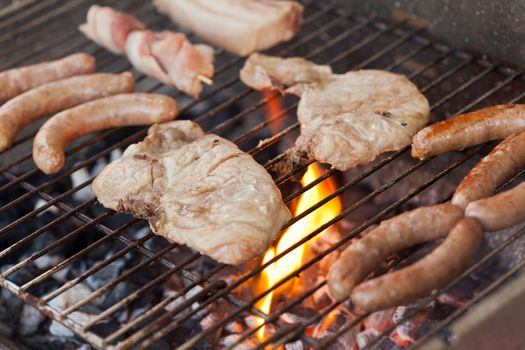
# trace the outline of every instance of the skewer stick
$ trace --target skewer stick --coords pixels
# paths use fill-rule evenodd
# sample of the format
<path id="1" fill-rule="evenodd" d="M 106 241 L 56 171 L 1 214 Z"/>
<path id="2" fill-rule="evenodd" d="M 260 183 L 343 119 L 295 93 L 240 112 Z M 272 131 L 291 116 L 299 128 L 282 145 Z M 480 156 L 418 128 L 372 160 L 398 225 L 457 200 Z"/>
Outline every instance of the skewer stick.
<path id="1" fill-rule="evenodd" d="M 205 76 L 201 75 L 197 75 L 197 79 L 203 83 L 210 86 L 213 85 L 213 80 L 212 80 L 209 78 Z"/>

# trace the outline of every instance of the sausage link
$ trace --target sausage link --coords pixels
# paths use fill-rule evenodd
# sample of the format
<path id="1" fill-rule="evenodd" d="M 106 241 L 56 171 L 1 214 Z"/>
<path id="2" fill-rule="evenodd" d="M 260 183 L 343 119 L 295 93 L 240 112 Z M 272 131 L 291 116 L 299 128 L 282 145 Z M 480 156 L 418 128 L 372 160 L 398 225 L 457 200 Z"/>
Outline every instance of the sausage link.
<path id="1" fill-rule="evenodd" d="M 486 231 L 494 231 L 508 228 L 525 221 L 525 182 L 509 190 L 500 193 L 491 197 L 469 203 L 464 214 L 468 217 L 474 218 L 480 222 Z"/>
<path id="2" fill-rule="evenodd" d="M 412 144 L 412 157 L 422 159 L 454 150 L 461 150 L 467 147 L 484 143 L 492 140 L 496 140 L 505 138 L 512 134 L 525 130 L 525 105 L 513 104 L 508 104 L 489 107 L 465 114 L 459 115 L 447 120 L 433 124 L 421 130 L 413 137 Z"/>
<path id="3" fill-rule="evenodd" d="M 414 264 L 398 271 L 392 272 L 365 282 L 359 285 L 352 291 L 351 298 L 354 304 L 363 310 L 374 311 L 410 302 L 418 298 L 429 294 L 434 290 L 444 286 L 461 273 L 469 259 L 477 250 L 480 245 L 483 231 L 480 223 L 471 218 L 464 218 L 459 221 L 450 232 L 444 242 L 433 251 Z"/>
<path id="4" fill-rule="evenodd" d="M 363 280 L 387 257 L 400 250 L 445 236 L 463 216 L 463 210 L 451 204 L 440 204 L 434 206 L 419 208 L 399 215 L 391 219 L 382 222 L 378 227 L 371 231 L 363 238 L 357 241 L 346 249 L 330 270 L 328 278 L 328 285 L 332 296 L 338 300 L 343 300 L 348 297 L 355 286 Z"/>
<path id="5" fill-rule="evenodd" d="M 525 132 L 521 132 L 510 136 L 499 144 L 470 171 L 457 188 L 451 202 L 456 205 L 462 208 L 466 208 L 469 203 L 491 196 L 497 187 L 522 168 L 525 167 Z"/>
<path id="6" fill-rule="evenodd" d="M 90 55 L 82 53 L 79 53 L 70 55 L 58 60 L 50 61 L 28 66 L 16 68 L 0 72 L 0 104 L 24 92 L 48 82 L 54 81 L 81 74 L 93 73 L 95 70 L 95 58 Z"/>
<path id="7" fill-rule="evenodd" d="M 50 118 L 41 128 L 35 138 L 33 146 L 33 157 L 36 164 L 44 173 L 49 174 L 57 172 L 62 168 L 65 159 L 64 148 L 69 142 L 85 134 L 107 128 L 134 125 L 145 125 L 170 121 L 178 115 L 178 108 L 175 100 L 165 95 L 142 93 L 132 93 L 111 96 L 88 102 L 61 112 Z"/>
<path id="8" fill-rule="evenodd" d="M 101 73 L 78 76 L 44 84 L 26 92 L 10 100 L 0 107 L 0 152 L 10 147 L 16 136 L 17 132 L 32 122 L 47 115 L 56 113 L 88 101 L 111 95 L 127 92 L 132 92 L 134 88 L 134 80 L 130 72 L 126 72 L 118 75 L 106 73 Z"/>

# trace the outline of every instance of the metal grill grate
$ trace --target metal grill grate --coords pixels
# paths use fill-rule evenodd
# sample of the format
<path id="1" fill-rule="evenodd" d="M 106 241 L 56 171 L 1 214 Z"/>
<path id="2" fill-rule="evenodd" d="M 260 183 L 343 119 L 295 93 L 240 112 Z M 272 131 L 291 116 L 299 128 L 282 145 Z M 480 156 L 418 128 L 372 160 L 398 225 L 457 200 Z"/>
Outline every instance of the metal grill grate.
<path id="1" fill-rule="evenodd" d="M 133 234 L 142 221 L 116 215 L 96 205 L 96 200 L 72 201 L 71 196 L 90 185 L 92 178 L 71 187 L 70 175 L 81 169 L 94 166 L 99 159 L 107 159 L 113 150 L 122 149 L 145 136 L 145 129 L 110 130 L 83 138 L 67 149 L 68 162 L 62 173 L 44 178 L 32 164 L 30 147 L 36 128 L 26 130 L 0 159 L 0 172 L 4 179 L 0 184 L 0 213 L 10 219 L 0 230 L 0 237 L 8 237 L 18 229 L 27 230 L 25 237 L 0 248 L 0 266 L 5 266 L 0 277 L 0 285 L 53 319 L 59 321 L 93 346 L 144 349 L 165 336 L 188 319 L 207 317 L 206 306 L 224 302 L 229 305 L 226 315 L 205 330 L 191 335 L 180 345 L 180 349 L 193 349 L 230 321 L 251 314 L 262 317 L 278 330 L 257 348 L 275 348 L 298 337 L 313 348 L 323 348 L 365 319 L 366 314 L 344 326 L 331 337 L 320 342 L 306 335 L 306 329 L 320 320 L 340 304 L 336 302 L 301 324 L 284 324 L 279 317 L 324 286 L 324 281 L 289 300 L 287 304 L 267 315 L 253 307 L 254 303 L 289 280 L 319 263 L 322 259 L 389 214 L 429 191 L 440 181 L 450 181 L 451 175 L 463 172 L 461 165 L 478 159 L 490 146 L 474 148 L 452 157 L 439 157 L 403 166 L 399 173 L 387 175 L 385 181 L 328 223 L 318 228 L 292 247 L 266 263 L 227 281 L 222 279 L 228 267 L 218 264 L 201 274 L 190 267 L 207 259 L 193 252 L 180 259 L 172 253 L 181 247 L 173 244 L 150 244 L 157 239 L 150 231 L 139 237 Z M 298 55 L 322 63 L 331 64 L 336 72 L 362 68 L 378 68 L 406 74 L 431 101 L 433 121 L 474 108 L 505 102 L 521 102 L 525 94 L 525 84 L 522 71 L 479 56 L 457 51 L 435 42 L 415 23 L 355 17 L 329 2 L 307 1 L 305 25 L 297 38 L 270 50 L 271 54 L 286 56 Z M 0 44 L 3 52 L 0 69 L 56 58 L 75 51 L 83 51 L 96 55 L 98 70 L 116 72 L 132 69 L 139 90 L 160 92 L 176 96 L 181 105 L 181 118 L 193 118 L 208 131 L 227 136 L 269 169 L 286 155 L 282 151 L 291 137 L 297 136 L 299 126 L 294 117 L 297 100 L 290 97 L 265 97 L 243 86 L 237 76 L 243 60 L 218 50 L 216 81 L 196 102 L 134 71 L 124 59 L 112 55 L 88 41 L 75 30 L 93 1 L 87 0 L 60 1 L 45 0 L 26 3 L 2 18 Z M 364 223 L 346 234 L 344 238 L 261 295 L 245 298 L 235 292 L 254 280 L 264 268 L 292 250 L 363 207 L 383 198 L 387 206 L 378 208 Z M 349 192 L 375 174 L 407 158 L 410 151 L 406 148 L 381 158 L 368 166 L 351 171 L 344 176 L 331 169 L 310 185 L 285 195 L 285 201 L 289 203 L 313 186 L 334 176 L 344 180 L 336 191 L 288 223 L 285 228 L 317 209 L 335 197 Z M 130 253 L 136 254 L 138 261 L 108 284 L 101 286 L 86 298 L 63 310 L 56 309 L 48 302 Z M 126 307 L 143 296 L 151 294 L 174 274 L 187 280 L 185 286 L 172 295 L 160 297 L 156 304 L 139 317 L 119 325 L 108 334 L 96 327 L 98 323 L 111 323 L 115 312 Z M 118 298 L 87 324 L 79 324 L 72 315 L 127 280 L 142 275 L 146 269 L 156 269 L 159 273 L 132 293 Z M 495 279 L 478 290 L 476 295 L 419 338 L 414 347 L 440 331 L 477 301 L 506 281 L 524 266 L 525 260 L 518 259 Z M 120 245 L 120 251 L 87 268 L 81 275 L 69 277 L 50 290 L 40 294 L 39 288 L 55 274 L 110 243 Z M 42 274 L 27 280 L 14 277 L 41 257 L 57 249 L 66 249 L 86 235 L 94 237 L 79 248 L 69 248 L 65 258 Z M 518 241 L 525 231 L 517 230 L 476 260 L 471 267 L 445 289 L 434 294 L 433 299 L 477 270 L 486 269 L 489 262 Z M 151 28 L 173 27 L 168 20 L 156 13 L 149 2 L 134 0 L 119 3 L 103 2 L 138 15 Z M 62 226 L 66 227 L 61 237 L 47 243 L 44 249 L 19 258 L 19 253 L 49 231 Z M 262 110 L 269 101 L 278 98 L 284 106 L 283 111 L 266 119 Z M 167 312 L 161 312 L 180 295 L 184 295 L 195 286 L 200 286 L 199 292 Z M 41 227 L 34 227 L 37 218 L 53 207 L 57 212 Z M 383 333 L 384 337 L 399 324 L 420 312 L 426 304 L 422 304 Z M 283 185 L 302 168 L 275 179 L 277 185 Z M 434 171 L 428 179 L 416 175 L 430 165 Z M 238 344 L 256 333 L 255 327 L 240 338 Z M 37 208 L 25 209 L 39 198 L 45 202 Z M 404 180 L 410 182 L 408 189 L 397 192 Z M 396 200 L 388 201 L 386 194 L 396 193 Z M 272 137 L 269 126 L 279 128 Z M 258 145 L 258 140 L 269 137 L 268 142 Z M 451 195 L 443 194 L 443 201 Z"/>

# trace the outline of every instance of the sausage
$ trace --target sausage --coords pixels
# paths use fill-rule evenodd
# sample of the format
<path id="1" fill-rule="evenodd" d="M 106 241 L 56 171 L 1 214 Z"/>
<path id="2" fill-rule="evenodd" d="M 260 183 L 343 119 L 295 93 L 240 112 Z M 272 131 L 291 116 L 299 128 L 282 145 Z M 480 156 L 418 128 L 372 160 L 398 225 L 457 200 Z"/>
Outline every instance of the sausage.
<path id="1" fill-rule="evenodd" d="M 484 143 L 493 140 L 503 139 L 514 133 L 525 130 L 525 105 L 515 104 L 505 104 L 481 109 L 470 113 L 459 115 L 447 120 L 433 124 L 419 131 L 412 139 L 412 157 L 422 159 L 454 150 L 461 150 L 467 147 Z"/>
<path id="2" fill-rule="evenodd" d="M 468 217 L 474 218 L 480 222 L 485 230 L 490 231 L 494 231 L 508 228 L 525 221 L 525 182 L 513 188 L 488 198 L 479 200 L 471 203 L 466 207 L 465 214 Z"/>
<path id="3" fill-rule="evenodd" d="M 44 84 L 26 92 L 10 100 L 0 107 L 0 151 L 7 149 L 12 144 L 18 131 L 34 121 L 47 115 L 56 113 L 60 111 L 94 99 L 125 92 L 132 92 L 134 88 L 134 80 L 130 72 L 119 74 L 99 73 L 72 77 Z"/>
<path id="4" fill-rule="evenodd" d="M 374 311 L 410 302 L 418 298 L 429 294 L 434 290 L 444 286 L 461 273 L 467 262 L 480 246 L 483 231 L 481 224 L 471 218 L 463 218 L 455 225 L 441 245 L 417 262 L 403 269 L 383 275 L 358 285 L 352 292 L 351 297 L 353 303 L 364 311 Z"/>
<path id="5" fill-rule="evenodd" d="M 178 114 L 178 107 L 175 100 L 170 97 L 164 95 L 144 93 L 131 93 L 111 96 L 88 102 L 61 112 L 50 118 L 41 128 L 35 137 L 33 147 L 33 157 L 37 167 L 47 174 L 55 173 L 61 169 L 65 161 L 64 147 L 72 140 L 88 133 L 107 128 L 134 125 L 143 125 L 166 122 L 174 119 Z"/>
<path id="6" fill-rule="evenodd" d="M 498 145 L 471 170 L 459 185 L 454 194 L 451 202 L 456 205 L 462 208 L 466 208 L 468 204 L 474 201 L 491 196 L 497 187 L 519 170 L 525 166 L 525 132 L 521 132 L 510 136 L 503 141 Z"/>
<path id="7" fill-rule="evenodd" d="M 82 53 L 79 53 L 70 55 L 58 60 L 50 61 L 28 66 L 16 68 L 0 72 L 0 104 L 24 92 L 48 82 L 54 81 L 77 75 L 91 73 L 95 72 L 95 58 L 90 55 Z"/>
<path id="8" fill-rule="evenodd" d="M 391 219 L 381 222 L 379 226 L 347 248 L 331 268 L 328 277 L 328 284 L 331 295 L 338 300 L 343 300 L 347 298 L 355 286 L 363 280 L 387 257 L 400 250 L 422 243 L 446 236 L 458 221 L 463 218 L 463 210 L 451 204 L 441 204 L 432 206 L 419 208 L 399 215 Z"/>

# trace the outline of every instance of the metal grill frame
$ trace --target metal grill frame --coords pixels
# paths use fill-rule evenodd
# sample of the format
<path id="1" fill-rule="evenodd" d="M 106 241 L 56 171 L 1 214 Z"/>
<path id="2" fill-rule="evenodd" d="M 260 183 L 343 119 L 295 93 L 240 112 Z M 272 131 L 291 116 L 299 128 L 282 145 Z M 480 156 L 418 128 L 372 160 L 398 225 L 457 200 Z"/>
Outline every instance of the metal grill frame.
<path id="1" fill-rule="evenodd" d="M 120 350 L 130 347 L 143 349 L 164 336 L 182 322 L 213 303 L 223 300 L 231 304 L 228 317 L 185 342 L 179 349 L 190 349 L 207 335 L 247 312 L 265 319 L 265 324 L 272 323 L 279 330 L 256 348 L 276 347 L 299 337 L 312 348 L 323 348 L 364 319 L 368 313 L 341 328 L 334 336 L 319 342 L 305 335 L 306 328 L 320 320 L 341 303 L 335 303 L 303 324 L 285 325 L 278 319 L 281 315 L 325 285 L 326 281 L 315 286 L 268 315 L 253 307 L 255 302 L 307 269 L 392 212 L 489 146 L 472 148 L 432 177 L 346 235 L 343 239 L 319 256 L 309 261 L 270 289 L 248 300 L 243 300 L 234 294 L 235 289 L 258 275 L 264 268 L 350 214 L 432 160 L 421 161 L 390 180 L 288 249 L 265 264 L 248 272 L 230 285 L 213 278 L 226 267 L 220 264 L 202 277 L 185 268 L 201 257 L 196 253 L 181 264 L 172 263 L 165 255 L 177 245 L 172 244 L 157 252 L 149 249 L 143 244 L 154 236 L 151 232 L 135 242 L 126 237 L 122 233 L 137 224 L 138 220 L 132 220 L 114 231 L 100 223 L 114 212 L 108 211 L 96 217 L 87 216 L 82 210 L 94 204 L 96 200 L 89 200 L 73 208 L 63 200 L 91 183 L 91 179 L 55 197 L 45 192 L 46 188 L 65 179 L 75 171 L 110 153 L 114 149 L 124 147 L 146 135 L 143 129 L 95 155 L 37 185 L 28 180 L 40 171 L 34 168 L 23 174 L 16 174 L 9 169 L 31 158 L 28 154 L 0 168 L 0 174 L 9 181 L 0 187 L 0 194 L 15 187 L 22 189 L 27 193 L 0 208 L 0 214 L 37 195 L 48 203 L 0 229 L 1 236 L 54 205 L 62 213 L 51 222 L 0 252 L 0 259 L 7 256 L 47 230 L 71 217 L 80 222 L 81 226 L 42 250 L 0 274 L 0 285 L 51 318 L 58 321 L 97 348 L 113 347 Z M 387 35 L 396 35 L 395 40 L 348 69 L 364 68 L 394 52 L 408 42 L 418 43 L 416 47 L 382 68 L 388 70 L 394 70 L 425 51 L 434 50 L 437 56 L 408 74 L 409 79 L 415 78 L 452 57 L 460 59 L 459 64 L 420 88 L 424 93 L 451 79 L 462 70 L 473 65 L 483 65 L 484 69 L 433 103 L 433 110 L 447 103 L 494 71 L 505 72 L 506 78 L 471 101 L 454 110 L 451 114 L 462 113 L 480 105 L 487 99 L 518 79 L 523 80 L 522 70 L 484 59 L 480 56 L 455 50 L 432 40 L 421 28 L 410 23 L 352 16 L 333 2 L 316 3 L 310 0 L 306 5 L 316 10 L 306 19 L 306 25 L 327 17 L 323 25 L 276 49 L 273 54 L 285 55 L 340 24 L 348 24 L 347 30 L 331 38 L 304 56 L 312 59 L 327 49 L 343 46 L 343 50 L 329 60 L 327 64 L 339 63 Z M 117 59 L 75 32 L 53 33 L 62 26 L 60 21 L 48 23 L 58 17 L 74 14 L 78 16 L 78 6 L 86 6 L 92 0 L 74 0 L 63 4 L 57 0 L 25 2 L 18 10 L 3 16 L 0 26 L 5 34 L 0 35 L 0 44 L 18 52 L 13 59 L 2 62 L 0 70 L 50 58 L 47 49 L 53 46 L 56 57 L 79 50 L 97 55 L 97 66 L 116 71 L 132 69 L 124 59 Z M 174 295 L 163 300 L 143 315 L 104 339 L 90 330 L 93 325 L 147 292 L 174 273 L 179 273 L 192 283 Z M 94 320 L 83 326 L 72 320 L 69 314 L 152 263 L 160 263 L 168 269 L 150 282 L 106 310 Z M 86 299 L 60 312 L 47 304 L 50 300 L 118 259 L 129 251 L 137 251 L 146 259 L 124 273 L 109 284 L 95 291 Z M 85 273 L 39 299 L 26 291 L 107 240 L 116 240 L 123 244 L 123 249 L 113 257 L 91 268 Z M 101 231 L 105 236 L 24 285 L 19 286 L 9 280 L 8 276 L 91 227 Z M 409 151 L 408 147 L 380 160 L 287 224 L 283 230 Z M 414 348 L 439 331 L 524 267 L 524 260 L 484 289 L 463 307 L 457 310 L 413 344 Z M 181 115 L 238 83 L 238 68 L 243 63 L 243 58 L 233 58 L 215 71 L 217 76 L 229 71 L 232 78 L 206 91 L 200 99 L 182 106 Z M 203 289 L 177 308 L 153 320 L 122 341 L 120 337 L 197 284 Z M 523 229 L 508 238 L 499 246 L 473 264 L 447 287 L 433 294 L 434 298 L 480 267 L 523 235 Z M 197 123 L 210 120 L 218 113 L 255 92 L 245 87 L 243 92 L 226 100 L 194 118 Z M 157 24 L 161 16 L 155 13 L 150 4 L 130 0 L 124 6 L 127 11 L 142 14 L 141 18 L 149 25 Z M 282 112 L 259 124 L 234 140 L 238 145 L 286 115 L 293 113 L 297 104 L 293 104 Z M 207 131 L 218 133 L 266 105 L 271 98 L 261 98 L 258 103 Z M 278 142 L 298 129 L 298 123 L 294 123 L 273 136 L 265 143 L 250 150 L 250 154 L 255 155 Z M 86 141 L 68 149 L 67 155 L 71 155 L 111 135 L 115 129 L 91 135 Z M 289 203 L 310 188 L 334 175 L 336 171 L 331 170 L 309 185 L 286 197 L 284 202 Z M 351 45 L 343 45 L 344 40 L 364 29 L 371 31 Z M 416 314 L 425 305 L 421 306 L 387 329 L 382 336 L 386 335 L 398 325 Z M 303 167 L 277 178 L 276 183 L 280 185 L 305 168 Z M 286 157 L 284 152 L 263 164 L 267 169 Z M 198 300 L 201 306 L 183 315 L 179 313 Z M 34 133 L 17 139 L 14 146 L 31 141 Z M 525 96 L 525 91 L 509 100 L 500 102 L 520 102 Z M 254 335 L 260 326 L 245 333 L 239 342 Z M 155 91 L 163 86 L 158 82 L 150 90 Z M 151 78 L 138 75 L 138 83 Z M 221 49 L 216 56 L 227 56 Z M 236 343 L 224 348 L 232 349 Z"/>

